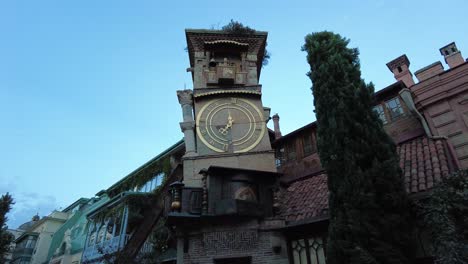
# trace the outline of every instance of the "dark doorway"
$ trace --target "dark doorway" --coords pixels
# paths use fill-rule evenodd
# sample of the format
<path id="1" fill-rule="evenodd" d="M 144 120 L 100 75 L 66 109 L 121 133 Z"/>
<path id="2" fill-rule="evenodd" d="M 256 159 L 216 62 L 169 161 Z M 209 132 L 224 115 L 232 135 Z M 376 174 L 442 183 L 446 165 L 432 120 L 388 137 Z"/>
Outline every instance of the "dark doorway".
<path id="1" fill-rule="evenodd" d="M 228 258 L 220 259 L 215 259 L 214 262 L 216 264 L 251 264 L 251 258 L 250 256 L 248 257 Z"/>

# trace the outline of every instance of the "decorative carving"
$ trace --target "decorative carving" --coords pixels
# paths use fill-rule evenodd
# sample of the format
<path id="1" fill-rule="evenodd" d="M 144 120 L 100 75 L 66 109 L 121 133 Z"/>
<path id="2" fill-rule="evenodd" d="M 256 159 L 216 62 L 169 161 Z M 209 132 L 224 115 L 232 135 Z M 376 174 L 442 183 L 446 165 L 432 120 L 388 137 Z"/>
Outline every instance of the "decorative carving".
<path id="1" fill-rule="evenodd" d="M 235 193 L 235 199 L 246 201 L 257 201 L 257 198 L 255 193 L 253 189 L 252 191 L 252 188 L 248 186 L 243 186 L 245 187 L 240 187 Z"/>
<path id="2" fill-rule="evenodd" d="M 185 104 L 192 105 L 193 101 L 193 94 L 192 90 L 180 90 L 178 91 L 177 92 L 178 100 L 181 105 L 187 105 Z"/>
<path id="3" fill-rule="evenodd" d="M 178 181 L 176 181 L 170 185 L 172 197 L 171 210 L 174 212 L 180 212 L 181 210 L 181 193 L 182 189 L 184 186 L 184 184 Z"/>
<path id="4" fill-rule="evenodd" d="M 222 231 L 203 233 L 203 242 L 205 250 L 225 251 L 226 250 L 239 250 L 250 251 L 258 246 L 258 235 L 257 231 L 253 230 L 234 230 L 232 231 Z"/>

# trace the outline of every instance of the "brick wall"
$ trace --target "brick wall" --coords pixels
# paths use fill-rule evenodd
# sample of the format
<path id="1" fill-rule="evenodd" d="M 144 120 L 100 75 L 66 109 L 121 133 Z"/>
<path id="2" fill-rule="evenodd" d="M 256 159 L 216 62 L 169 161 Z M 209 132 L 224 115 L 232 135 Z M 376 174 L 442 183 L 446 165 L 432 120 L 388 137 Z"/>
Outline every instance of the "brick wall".
<path id="1" fill-rule="evenodd" d="M 437 136 L 443 136 L 448 137 L 449 141 L 453 147 L 459 164 L 461 168 L 468 168 L 468 62 L 428 79 L 415 85 L 410 88 L 414 96 L 415 103 L 419 111 L 422 112 L 427 121 L 432 133 Z"/>
<path id="2" fill-rule="evenodd" d="M 202 228 L 201 231 L 189 233 L 186 237 L 188 241 L 186 251 L 184 254 L 184 263 L 191 264 L 213 264 L 215 260 L 219 259 L 241 257 L 251 257 L 251 263 L 260 264 L 288 264 L 286 244 L 282 237 L 279 238 L 282 244 L 280 253 L 273 252 L 272 241 L 278 241 L 279 234 L 271 231 L 263 230 L 256 220 L 233 225 L 231 224 L 220 224 Z"/>
<path id="3" fill-rule="evenodd" d="M 405 112 L 405 116 L 403 116 L 383 126 L 387 134 L 391 136 L 395 143 L 400 143 L 420 135 L 424 135 L 424 131 L 420 122 L 417 118 L 413 115 L 404 107 Z"/>

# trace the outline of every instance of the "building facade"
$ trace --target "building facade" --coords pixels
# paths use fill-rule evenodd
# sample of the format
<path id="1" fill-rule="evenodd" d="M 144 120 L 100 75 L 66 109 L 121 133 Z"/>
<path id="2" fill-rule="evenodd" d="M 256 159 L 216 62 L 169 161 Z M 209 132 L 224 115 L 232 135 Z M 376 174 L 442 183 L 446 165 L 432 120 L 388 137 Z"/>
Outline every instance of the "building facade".
<path id="1" fill-rule="evenodd" d="M 177 234 L 177 263 L 286 263 L 288 258 L 285 250 L 277 250 L 285 247 L 281 232 L 274 230 L 279 221 L 274 218 L 273 193 L 278 186 L 279 175 L 276 171 L 274 156 L 267 124 L 269 117 L 269 108 L 262 105 L 262 87 L 259 81 L 267 36 L 267 32 L 258 32 L 247 35 L 230 34 L 222 31 L 186 30 L 190 63 L 190 71 L 194 80 L 193 90 L 182 90 L 177 92 L 183 115 L 180 125 L 184 135 L 186 150 L 183 160 L 183 181 L 174 187 L 175 201 L 168 216 L 169 223 L 175 226 Z"/>
<path id="2" fill-rule="evenodd" d="M 462 57 L 455 44 L 451 43 L 440 50 L 450 68 L 445 71 L 440 61 L 416 71 L 417 83 L 413 80 L 413 76 L 409 68 L 410 62 L 405 54 L 386 64 L 393 73 L 397 82 L 375 93 L 374 110 L 378 113 L 386 131 L 396 142 L 406 190 L 414 200 L 427 198 L 434 185 L 458 169 L 467 169 L 466 158 L 466 136 L 468 107 L 465 102 L 468 95 L 468 65 Z M 281 179 L 283 188 L 279 192 L 281 207 L 277 216 L 285 220 L 284 233 L 287 239 L 289 262 L 293 264 L 313 263 L 326 264 L 325 251 L 328 217 L 328 197 L 326 172 L 322 169 L 315 145 L 316 141 L 316 122 L 311 123 L 282 137 L 279 129 L 279 116 L 274 117 L 276 139 L 273 143 L 276 150 L 276 162 L 278 169 L 283 175 Z M 432 244 L 427 231 L 422 226 L 415 230 L 414 239 L 417 249 L 417 263 L 433 263 Z"/>
<path id="3" fill-rule="evenodd" d="M 143 225 L 154 226 L 162 217 L 172 229 L 176 243 L 174 261 L 178 263 L 311 263 L 324 264 L 328 221 L 328 202 L 327 175 L 321 166 L 316 146 L 316 123 L 313 122 L 286 135 L 281 134 L 278 114 L 270 118 L 270 109 L 262 104 L 262 89 L 259 79 L 267 34 L 263 32 L 242 35 L 210 30 L 186 30 L 193 90 L 179 90 L 177 94 L 182 110 L 181 130 L 184 134 L 183 155 L 180 160 L 180 174 L 170 186 L 170 196 L 159 196 L 166 203 L 162 214 L 147 221 Z M 395 83 L 375 93 L 374 110 L 378 113 L 386 131 L 396 142 L 406 190 L 413 199 L 424 199 L 435 185 L 456 170 L 467 168 L 466 153 L 468 66 L 453 42 L 440 50 L 450 68 L 444 71 L 440 63 L 435 63 L 416 72 L 419 81 L 415 83 L 409 68 L 409 59 L 404 55 L 386 64 L 396 77 Z M 426 230 L 418 228 L 413 236 L 417 247 L 417 263 L 433 263 L 431 241 Z M 122 250 L 135 254 L 139 245 L 143 245 L 149 233 L 141 228 L 133 233 L 133 243 L 128 243 Z M 268 130 L 267 123 L 272 118 L 274 130 Z"/>
<path id="4" fill-rule="evenodd" d="M 129 264 L 128 258 L 143 263 L 218 263 L 258 263 L 325 264 L 328 221 L 328 201 L 327 174 L 321 166 L 316 145 L 316 125 L 315 121 L 286 135 L 281 134 L 279 115 L 270 116 L 270 108 L 263 106 L 260 77 L 267 36 L 266 32 L 235 34 L 217 30 L 199 30 L 187 29 L 186 34 L 193 89 L 176 91 L 182 114 L 180 125 L 184 138 L 93 198 L 79 200 L 61 212 L 55 212 L 47 218 L 38 219 L 17 238 L 12 263 L 104 263 L 109 260 Z M 439 49 L 449 67 L 446 71 L 439 61 L 415 72 L 417 83 L 413 78 L 408 57 L 403 55 L 388 63 L 388 67 L 397 81 L 375 93 L 374 109 L 384 124 L 384 128 L 396 143 L 406 190 L 413 199 L 425 199 L 435 185 L 456 170 L 468 168 L 468 66 L 454 42 Z M 424 228 L 417 229 L 414 236 L 417 247 L 418 263 L 433 263 L 431 240 Z M 267 128 L 268 122 L 272 122 L 273 130 Z"/>
<path id="5" fill-rule="evenodd" d="M 180 159 L 183 154 L 184 145 L 181 140 L 128 175 L 101 193 L 109 198 L 99 204 L 89 209 L 85 214 L 88 220 L 86 231 L 86 238 L 80 263 L 106 263 L 106 261 L 115 261 L 119 258 L 122 263 L 126 263 L 122 256 L 129 255 L 140 262 L 145 263 L 148 258 L 157 258 L 163 263 L 173 263 L 175 256 L 175 246 L 168 240 L 162 253 L 156 256 L 151 254 L 157 247 L 152 234 L 156 229 L 166 227 L 158 222 L 163 221 L 170 204 L 168 190 L 171 183 L 182 179 Z"/>
<path id="6" fill-rule="evenodd" d="M 30 225 L 28 222 L 28 227 L 23 234 L 20 235 L 15 241 L 16 246 L 15 246 L 11 263 L 18 264 L 41 264 L 47 261 L 47 254 L 54 234 L 66 221 L 69 215 L 65 212 L 53 211 L 51 214 L 40 219 L 36 215 Z"/>
<path id="7" fill-rule="evenodd" d="M 80 198 L 62 211 L 69 214 L 68 220 L 54 233 L 50 246 L 48 250 L 47 261 L 46 263 L 53 264 L 64 264 L 68 263 L 72 264 L 76 264 L 80 263 L 86 239 L 88 222 L 86 216 L 87 213 L 99 206 L 109 199 L 106 195 L 95 196 L 97 197 L 89 198 Z"/>

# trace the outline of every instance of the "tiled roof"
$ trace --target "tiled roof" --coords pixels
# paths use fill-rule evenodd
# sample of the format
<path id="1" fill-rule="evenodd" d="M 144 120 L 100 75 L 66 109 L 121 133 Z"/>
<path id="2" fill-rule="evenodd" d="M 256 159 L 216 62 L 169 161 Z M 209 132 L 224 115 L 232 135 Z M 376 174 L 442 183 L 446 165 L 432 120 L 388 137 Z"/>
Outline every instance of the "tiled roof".
<path id="1" fill-rule="evenodd" d="M 297 221 L 324 215 L 325 211 L 328 207 L 328 198 L 327 179 L 327 175 L 323 173 L 306 179 L 294 182 L 286 189 L 281 192 L 279 198 L 281 202 L 281 206 L 279 211 L 279 215 L 285 218 L 286 221 Z"/>
<path id="2" fill-rule="evenodd" d="M 406 189 L 408 193 L 417 193 L 431 189 L 435 183 L 448 176 L 450 172 L 447 154 L 445 150 L 445 140 L 441 139 L 431 139 L 424 137 L 420 137 L 401 144 L 397 148 L 397 152 L 400 157 L 400 165 L 402 169 L 405 182 Z M 280 192 L 279 197 L 282 204 L 279 211 L 279 216 L 284 217 L 286 221 L 298 221 L 325 215 L 328 207 L 327 175 L 324 173 L 294 182 Z"/>
<path id="3" fill-rule="evenodd" d="M 444 148 L 445 144 L 444 140 L 439 139 L 435 140 L 429 139 L 425 137 L 421 137 L 408 142 L 401 144 L 397 147 L 397 151 L 400 157 L 400 166 L 404 175 L 406 189 L 408 193 L 414 193 L 424 191 L 432 188 L 434 184 L 438 182 L 449 174 L 448 159 Z"/>

